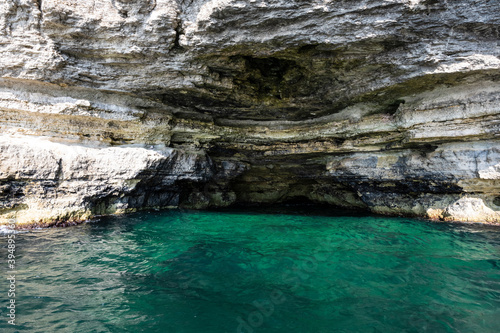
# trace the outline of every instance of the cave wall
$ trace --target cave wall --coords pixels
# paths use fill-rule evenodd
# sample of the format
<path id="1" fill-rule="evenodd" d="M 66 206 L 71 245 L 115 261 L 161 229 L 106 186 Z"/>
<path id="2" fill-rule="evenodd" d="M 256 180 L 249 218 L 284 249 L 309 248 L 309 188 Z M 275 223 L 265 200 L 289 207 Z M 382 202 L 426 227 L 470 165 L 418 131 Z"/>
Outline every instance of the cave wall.
<path id="1" fill-rule="evenodd" d="M 315 0 L 311 1 L 259 0 L 96 0 L 92 1 L 13 0 L 0 3 L 0 224 L 14 217 L 21 223 L 45 225 L 59 221 L 78 221 L 98 215 L 152 208 L 181 207 L 202 208 L 244 204 L 274 203 L 300 199 L 393 215 L 409 215 L 443 220 L 500 223 L 500 60 L 499 33 L 500 5 L 499 1 L 446 0 Z"/>

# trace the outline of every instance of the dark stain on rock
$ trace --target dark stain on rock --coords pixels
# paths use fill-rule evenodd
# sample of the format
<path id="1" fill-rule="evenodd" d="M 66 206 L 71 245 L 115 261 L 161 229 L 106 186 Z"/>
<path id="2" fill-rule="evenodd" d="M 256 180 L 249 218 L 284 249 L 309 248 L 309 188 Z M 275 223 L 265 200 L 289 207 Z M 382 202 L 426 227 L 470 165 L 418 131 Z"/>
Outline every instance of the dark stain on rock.
<path id="1" fill-rule="evenodd" d="M 242 56 L 245 64 L 245 71 L 236 75 L 233 79 L 236 89 L 245 94 L 252 96 L 258 100 L 271 102 L 295 97 L 296 93 L 300 92 L 301 88 L 294 86 L 304 78 L 303 69 L 293 60 L 282 59 L 273 57 L 263 58 L 257 58 L 249 56 Z"/>

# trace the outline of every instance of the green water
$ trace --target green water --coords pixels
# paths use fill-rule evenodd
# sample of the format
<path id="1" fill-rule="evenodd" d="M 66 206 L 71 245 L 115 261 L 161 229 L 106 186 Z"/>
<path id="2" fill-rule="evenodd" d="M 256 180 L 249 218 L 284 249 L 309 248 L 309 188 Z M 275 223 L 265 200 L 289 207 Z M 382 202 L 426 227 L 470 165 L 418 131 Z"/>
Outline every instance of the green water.
<path id="1" fill-rule="evenodd" d="M 167 211 L 108 218 L 75 227 L 43 230 L 16 235 L 17 272 L 16 277 L 16 327 L 7 324 L 7 237 L 1 235 L 0 332 L 173 332 L 177 333 L 258 332 L 500 332 L 500 229 L 435 223 L 408 219 L 371 216 L 311 215 L 303 213 L 229 211 L 224 213 Z"/>

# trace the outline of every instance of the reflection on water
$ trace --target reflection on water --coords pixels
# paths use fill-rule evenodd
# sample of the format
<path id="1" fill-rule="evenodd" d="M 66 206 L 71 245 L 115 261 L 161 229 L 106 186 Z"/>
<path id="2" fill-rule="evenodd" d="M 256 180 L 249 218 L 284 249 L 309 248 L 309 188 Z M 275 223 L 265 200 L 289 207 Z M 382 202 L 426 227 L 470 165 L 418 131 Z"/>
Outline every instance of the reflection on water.
<path id="1" fill-rule="evenodd" d="M 168 211 L 107 218 L 97 222 L 69 228 L 44 230 L 17 235 L 17 325 L 13 331 L 6 319 L 7 283 L 0 282 L 0 331 L 45 332 L 280 332 L 500 332 L 500 229 L 433 223 L 407 219 L 372 216 L 351 216 L 342 214 L 310 215 L 304 212 L 279 211 L 272 213 L 243 211 L 209 212 Z M 3 234 L 1 241 L 0 264 L 5 272 L 7 253 L 6 238 Z"/>

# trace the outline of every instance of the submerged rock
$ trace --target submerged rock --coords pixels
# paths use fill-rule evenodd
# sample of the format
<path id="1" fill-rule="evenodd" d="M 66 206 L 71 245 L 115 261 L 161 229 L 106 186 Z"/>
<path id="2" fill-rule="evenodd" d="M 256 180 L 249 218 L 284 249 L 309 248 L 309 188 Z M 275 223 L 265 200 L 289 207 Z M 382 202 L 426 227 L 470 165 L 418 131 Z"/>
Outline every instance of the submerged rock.
<path id="1" fill-rule="evenodd" d="M 86 219 L 96 215 L 150 208 L 179 206 L 195 208 L 220 207 L 237 203 L 256 204 L 302 199 L 387 214 L 417 216 L 452 221 L 500 223 L 500 115 L 499 2 L 490 0 L 481 3 L 407 0 L 319 1 L 163 0 L 134 1 L 102 0 L 92 1 L 12 0 L 0 6 L 0 224 L 13 217 L 24 224 Z"/>

